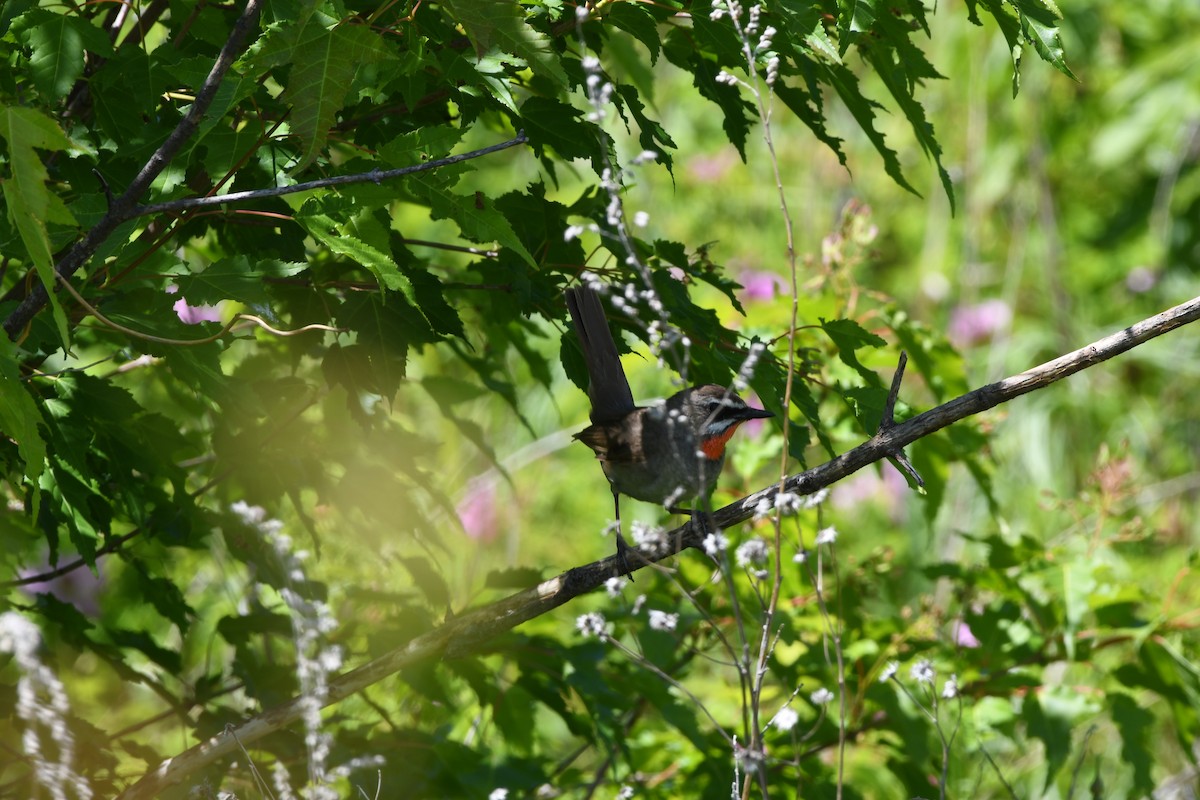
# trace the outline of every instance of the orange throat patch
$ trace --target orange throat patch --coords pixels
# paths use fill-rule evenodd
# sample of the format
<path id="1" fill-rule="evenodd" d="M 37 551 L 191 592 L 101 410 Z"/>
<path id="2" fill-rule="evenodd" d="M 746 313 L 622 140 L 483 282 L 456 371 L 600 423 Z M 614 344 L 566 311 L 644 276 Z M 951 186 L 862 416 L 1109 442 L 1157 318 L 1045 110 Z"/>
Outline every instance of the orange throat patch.
<path id="1" fill-rule="evenodd" d="M 701 443 L 701 449 L 709 460 L 715 461 L 719 459 L 723 456 L 726 444 L 737 428 L 739 423 L 731 424 L 722 434 L 704 439 Z"/>

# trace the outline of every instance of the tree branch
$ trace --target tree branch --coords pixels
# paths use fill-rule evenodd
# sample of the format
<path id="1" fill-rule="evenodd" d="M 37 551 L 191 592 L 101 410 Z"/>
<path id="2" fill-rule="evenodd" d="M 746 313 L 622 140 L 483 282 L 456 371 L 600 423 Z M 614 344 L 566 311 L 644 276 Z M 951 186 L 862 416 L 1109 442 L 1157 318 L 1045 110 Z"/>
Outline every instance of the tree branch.
<path id="1" fill-rule="evenodd" d="M 329 177 L 289 186 L 244 191 L 214 196 L 186 198 L 149 205 L 137 206 L 130 211 L 128 218 L 207 207 L 288 195 L 328 187 L 364 183 L 380 183 L 384 181 L 450 165 L 483 156 L 529 142 L 524 131 L 518 131 L 517 135 L 509 140 L 472 151 L 426 162 L 412 166 L 386 170 L 377 169 L 366 172 Z"/>
<path id="2" fill-rule="evenodd" d="M 884 426 L 867 442 L 828 462 L 783 481 L 783 491 L 809 495 L 951 424 L 1058 381 L 1129 350 L 1167 332 L 1200 319 L 1200 296 L 1073 352 L 1016 375 L 982 387 L 899 424 Z M 616 555 L 573 569 L 522 592 L 453 618 L 447 623 L 374 660 L 330 681 L 325 706 L 335 704 L 413 663 L 433 658 L 453 658 L 468 655 L 496 636 L 599 587 L 620 571 Z M 155 797 L 164 789 L 231 752 L 301 718 L 305 699 L 299 696 L 165 761 L 120 795 L 118 800 L 138 800 Z M 662 548 L 639 548 L 638 565 L 660 561 L 690 547 L 700 547 L 704 529 L 690 522 L 664 535 Z M 751 519 L 760 500 L 772 500 L 780 490 L 779 483 L 717 510 L 712 517 L 721 529 Z"/>

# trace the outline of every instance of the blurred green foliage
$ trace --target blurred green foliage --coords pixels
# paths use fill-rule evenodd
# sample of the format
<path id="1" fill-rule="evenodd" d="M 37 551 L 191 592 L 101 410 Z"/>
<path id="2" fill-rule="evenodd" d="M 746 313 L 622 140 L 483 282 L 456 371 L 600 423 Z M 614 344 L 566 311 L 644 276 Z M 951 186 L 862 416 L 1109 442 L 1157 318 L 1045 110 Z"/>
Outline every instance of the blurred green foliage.
<path id="1" fill-rule="evenodd" d="M 1195 295 L 1200 233 L 1200 8 L 1187 0 L 1138 4 L 1018 2 L 766 4 L 749 38 L 708 3 L 557 3 L 326 3 L 271 2 L 196 133 L 140 200 L 153 203 L 421 164 L 525 135 L 529 144 L 405 177 L 125 220 L 71 281 L 88 305 L 62 293 L 0 350 L 0 451 L 7 507 L 0 515 L 0 611 L 18 610 L 42 629 L 39 655 L 65 685 L 77 771 L 98 796 L 116 795 L 163 759 L 306 690 L 308 646 L 295 643 L 307 607 L 338 620 L 318 637 L 357 667 L 462 612 L 606 553 L 611 497 L 590 454 L 568 438 L 587 418 L 583 371 L 560 293 L 586 270 L 632 292 L 631 314 L 612 312 L 634 393 L 648 401 L 689 381 L 730 383 L 756 341 L 768 346 L 749 383 L 763 405 L 786 419 L 790 471 L 848 450 L 875 430 L 900 348 L 912 359 L 897 414 L 903 417 L 1072 349 Z M 1196 783 L 1200 693 L 1197 344 L 1187 329 L 910 447 L 928 490 L 918 496 L 889 465 L 863 471 L 802 514 L 733 531 L 721 573 L 707 555 L 690 551 L 614 593 L 585 598 L 481 644 L 476 654 L 413 666 L 324 712 L 325 774 L 298 724 L 166 791 L 256 794 L 254 771 L 282 763 L 306 790 L 416 797 L 551 796 L 728 797 L 737 773 L 757 795 L 821 797 L 973 796 L 1139 796 Z M 70 245 L 94 227 L 186 112 L 241 8 L 208 4 L 49 6 L 18 0 L 0 10 L 1 315 L 9 320 Z M 18 686 L 28 667 L 5 655 L 0 670 L 0 795 L 38 796 Z M 777 479 L 785 442 L 779 426 L 738 434 L 715 505 Z M 778 536 L 780 563 L 737 565 L 739 543 Z M 650 348 L 658 300 L 691 346 Z M 776 167 L 795 227 L 797 327 L 792 331 L 791 275 Z M 605 637 L 583 637 L 574 620 L 587 610 L 605 614 Z M 624 521 L 662 521 L 659 510 L 628 502 Z M 330 326 L 284 337 L 233 316 L 253 313 L 275 330 Z M 291 559 L 266 518 L 276 519 L 306 560 Z M 790 344 L 795 348 L 792 406 L 784 409 Z"/>

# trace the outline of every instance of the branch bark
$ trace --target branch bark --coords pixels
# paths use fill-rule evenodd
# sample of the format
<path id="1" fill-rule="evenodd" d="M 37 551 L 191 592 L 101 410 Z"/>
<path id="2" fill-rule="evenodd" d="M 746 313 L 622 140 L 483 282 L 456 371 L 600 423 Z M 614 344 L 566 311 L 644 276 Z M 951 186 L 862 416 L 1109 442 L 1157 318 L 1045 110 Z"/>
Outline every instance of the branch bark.
<path id="1" fill-rule="evenodd" d="M 1163 334 L 1200 319 L 1200 296 L 1073 352 L 1013 376 L 982 387 L 897 425 L 883 426 L 869 441 L 826 463 L 783 481 L 783 491 L 804 495 L 818 491 L 932 433 L 964 419 L 1051 384 L 1121 354 Z M 325 706 L 333 705 L 413 663 L 432 658 L 453 658 L 470 654 L 496 636 L 599 587 L 619 570 L 616 556 L 571 569 L 530 589 L 464 614 L 386 654 L 330 681 Z M 152 797 L 223 756 L 301 718 L 304 697 L 296 697 L 167 760 L 120 795 L 118 800 L 139 800 Z M 646 564 L 663 560 L 689 547 L 700 547 L 704 527 L 690 522 L 666 534 L 662 548 L 635 548 Z M 712 517 L 718 527 L 726 528 L 751 518 L 761 500 L 772 501 L 781 489 L 778 483 L 717 510 Z"/>

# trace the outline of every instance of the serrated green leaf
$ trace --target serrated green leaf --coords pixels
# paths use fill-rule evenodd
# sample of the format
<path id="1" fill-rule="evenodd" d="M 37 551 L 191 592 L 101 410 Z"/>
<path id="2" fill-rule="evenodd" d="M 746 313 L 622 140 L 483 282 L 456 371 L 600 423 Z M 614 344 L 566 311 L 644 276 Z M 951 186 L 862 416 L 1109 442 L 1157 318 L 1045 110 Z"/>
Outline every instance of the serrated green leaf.
<path id="1" fill-rule="evenodd" d="M 879 104 L 862 95 L 858 78 L 852 71 L 844 67 L 827 66 L 825 72 L 828 84 L 835 90 L 883 160 L 885 170 L 892 180 L 915 195 L 920 195 L 904 177 L 896 152 L 887 146 L 884 136 L 875 126 L 876 109 L 882 108 Z"/>
<path id="2" fill-rule="evenodd" d="M 410 190 L 429 204 L 432 219 L 449 219 L 457 224 L 464 237 L 477 243 L 497 243 L 513 252 L 530 266 L 536 268 L 538 264 L 517 236 L 510 222 L 496 210 L 492 201 L 481 194 L 469 196 L 452 193 L 442 178 L 421 173 L 411 176 L 409 183 Z M 414 298 L 413 305 L 418 305 Z"/>
<path id="3" fill-rule="evenodd" d="M 627 108 L 638 125 L 639 144 L 643 150 L 658 154 L 658 160 L 671 173 L 673 165 L 673 160 L 668 148 L 674 149 L 678 147 L 660 123 L 647 117 L 644 111 L 644 106 L 639 97 L 636 89 L 632 85 L 618 84 L 615 88 L 616 94 L 624 103 L 617 108 L 622 111 Z"/>
<path id="4" fill-rule="evenodd" d="M 441 4 L 461 25 L 474 46 L 477 57 L 481 59 L 494 47 L 523 59 L 535 73 L 548 77 L 563 88 L 568 87 L 569 81 L 553 49 L 549 36 L 534 29 L 525 21 L 525 9 L 515 0 L 442 0 Z"/>
<path id="5" fill-rule="evenodd" d="M 60 14 L 54 14 L 29 31 L 28 42 L 32 49 L 32 55 L 29 61 L 30 73 L 38 90 L 48 98 L 65 97 L 79 77 L 83 74 L 85 57 L 82 34 L 71 22 L 75 18 Z"/>
<path id="6" fill-rule="evenodd" d="M 650 54 L 651 65 L 656 64 L 662 48 L 662 42 L 658 30 L 658 21 L 642 4 L 631 2 L 617 2 L 608 6 L 603 18 L 605 22 L 630 34 L 645 45 Z"/>
<path id="7" fill-rule="evenodd" d="M 336 254 L 341 255 L 366 268 L 374 275 L 381 286 L 393 291 L 399 291 L 415 305 L 415 297 L 411 283 L 401 272 L 391 256 L 352 235 L 345 225 L 324 214 L 303 212 L 295 216 L 297 220 L 313 238 L 323 244 Z"/>
<path id="8" fill-rule="evenodd" d="M 308 268 L 308 264 L 296 262 L 285 262 L 272 259 L 258 260 L 251 264 L 248 257 L 241 255 L 222 259 L 209 265 L 199 273 L 183 272 L 175 277 L 174 284 L 179 287 L 180 293 L 191 305 L 214 304 L 223 300 L 233 300 L 249 306 L 265 304 L 269 298 L 264 285 L 265 278 L 291 277 Z"/>
<path id="9" fill-rule="evenodd" d="M 35 86 L 45 97 L 47 104 L 52 104 L 67 96 L 84 71 L 86 49 L 104 58 L 113 54 L 112 44 L 102 31 L 86 19 L 72 13 L 58 13 L 37 7 L 15 19 L 12 29 L 17 39 L 30 48 L 29 71 Z"/>
<path id="10" fill-rule="evenodd" d="M 302 153 L 294 171 L 298 172 L 313 162 L 324 145 L 337 113 L 342 108 L 360 64 L 379 61 L 389 54 L 387 47 L 376 33 L 362 25 L 340 25 L 328 31 L 321 24 L 309 24 L 298 33 L 290 56 L 293 64 L 285 97 L 292 104 L 291 129 L 302 141 Z"/>
<path id="11" fill-rule="evenodd" d="M 548 145 L 565 159 L 579 158 L 590 159 L 598 174 L 603 167 L 602 137 L 607 140 L 607 135 L 594 125 L 581 120 L 583 113 L 571 106 L 550 98 L 535 96 L 528 99 L 520 108 L 521 117 L 532 148 L 541 157 L 543 148 Z"/>
<path id="12" fill-rule="evenodd" d="M 1064 74 L 1073 79 L 1077 79 L 1065 62 L 1065 53 L 1059 33 L 1058 23 L 1061 19 L 1061 13 L 1051 0 L 1016 0 L 1013 4 L 1017 10 L 1022 32 L 1026 40 L 1031 43 L 1042 58 Z"/>
<path id="13" fill-rule="evenodd" d="M 69 345 L 68 322 L 57 296 L 57 282 L 47 222 L 74 225 L 75 220 L 57 195 L 51 193 L 46 184 L 50 176 L 34 149 L 62 151 L 70 148 L 70 142 L 52 119 L 31 108 L 10 107 L 0 104 L 0 136 L 7 144 L 11 176 L 3 182 L 3 191 L 10 220 L 15 224 L 39 276 L 47 290 L 54 318 L 64 347 Z"/>

